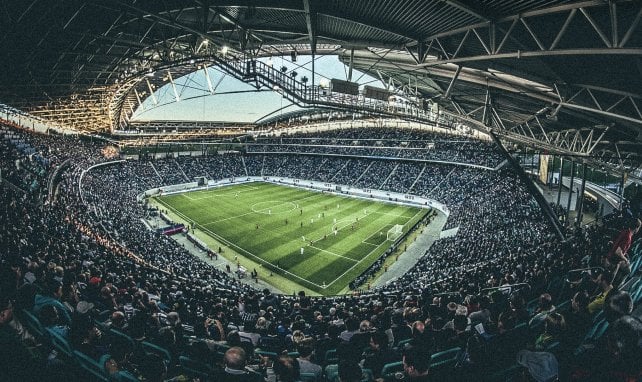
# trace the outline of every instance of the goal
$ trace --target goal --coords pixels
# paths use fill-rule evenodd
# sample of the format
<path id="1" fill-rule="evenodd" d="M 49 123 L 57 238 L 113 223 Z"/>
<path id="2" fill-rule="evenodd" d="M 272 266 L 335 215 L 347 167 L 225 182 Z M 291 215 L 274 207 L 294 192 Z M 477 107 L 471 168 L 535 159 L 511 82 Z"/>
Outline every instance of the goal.
<path id="1" fill-rule="evenodd" d="M 394 241 L 398 239 L 403 233 L 403 225 L 397 224 L 388 230 L 387 235 L 387 240 L 390 241 Z"/>

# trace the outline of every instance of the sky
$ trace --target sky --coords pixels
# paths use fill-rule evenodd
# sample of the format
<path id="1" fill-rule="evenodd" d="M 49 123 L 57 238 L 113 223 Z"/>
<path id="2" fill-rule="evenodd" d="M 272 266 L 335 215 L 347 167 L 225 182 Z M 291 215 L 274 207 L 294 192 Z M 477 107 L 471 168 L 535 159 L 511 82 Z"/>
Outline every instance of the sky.
<path id="1" fill-rule="evenodd" d="M 174 80 L 181 101 L 176 102 L 175 95 L 170 83 L 155 91 L 158 104 L 154 104 L 152 97 L 148 97 L 132 116 L 132 120 L 177 120 L 243 122 L 252 123 L 265 117 L 294 111 L 300 108 L 281 96 L 278 92 L 268 89 L 257 90 L 252 86 L 225 74 L 215 67 L 208 68 L 211 83 L 215 88 L 214 95 L 210 95 L 203 69 Z M 315 67 L 315 84 L 322 80 L 338 79 L 347 80 L 347 67 L 341 63 L 336 55 L 316 56 Z M 297 78 L 306 77 L 311 78 L 311 56 L 298 56 L 296 62 L 292 62 L 290 56 L 282 57 L 263 58 L 259 60 L 267 63 L 270 59 L 274 68 L 288 67 L 288 72 L 295 70 L 298 74 Z M 378 87 L 386 87 L 379 80 L 353 69 L 352 81 Z"/>

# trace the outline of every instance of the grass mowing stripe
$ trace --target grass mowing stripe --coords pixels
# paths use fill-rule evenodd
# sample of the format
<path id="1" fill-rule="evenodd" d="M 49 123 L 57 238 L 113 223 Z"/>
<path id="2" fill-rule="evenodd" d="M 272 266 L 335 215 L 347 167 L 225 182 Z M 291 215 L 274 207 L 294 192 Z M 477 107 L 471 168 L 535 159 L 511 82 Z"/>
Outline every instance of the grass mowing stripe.
<path id="1" fill-rule="evenodd" d="M 422 215 L 422 209 L 385 203 L 375 200 L 360 199 L 268 183 L 255 182 L 250 187 L 246 184 L 227 186 L 222 188 L 198 191 L 198 200 L 182 197 L 191 193 L 164 196 L 159 198 L 163 205 L 171 209 L 188 222 L 194 222 L 205 232 L 251 259 L 266 265 L 279 265 L 278 273 L 321 294 L 335 294 L 341 290 L 355 277 L 379 257 L 392 243 L 385 240 L 386 231 L 395 224 L 407 224 L 412 222 L 414 216 Z M 333 231 L 335 218 L 340 230 L 335 238 Z M 237 187 L 244 192 L 236 192 Z M 299 253 L 303 246 L 304 254 Z"/>

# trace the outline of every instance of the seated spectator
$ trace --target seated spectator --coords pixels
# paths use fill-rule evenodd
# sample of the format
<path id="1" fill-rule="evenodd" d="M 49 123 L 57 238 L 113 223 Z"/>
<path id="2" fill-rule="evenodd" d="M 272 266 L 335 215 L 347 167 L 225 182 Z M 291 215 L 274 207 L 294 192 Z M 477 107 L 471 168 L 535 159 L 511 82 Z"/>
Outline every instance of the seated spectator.
<path id="1" fill-rule="evenodd" d="M 6 330 L 11 333 L 26 346 L 31 347 L 36 346 L 36 341 L 33 336 L 14 313 L 13 301 L 6 297 L 0 297 L 0 325 Z"/>
<path id="2" fill-rule="evenodd" d="M 349 342 L 354 334 L 356 334 L 359 330 L 359 322 L 353 317 L 349 317 L 349 318 L 345 320 L 345 324 L 346 328 L 347 329 L 342 332 L 341 331 L 340 337 L 342 341 Z"/>
<path id="3" fill-rule="evenodd" d="M 100 330 L 96 326 L 92 318 L 85 315 L 79 315 L 75 316 L 70 329 L 70 342 L 75 349 L 96 360 L 100 359 L 101 356 L 108 353 L 108 345 L 105 341 Z"/>
<path id="4" fill-rule="evenodd" d="M 217 380 L 225 382 L 261 382 L 264 380 L 261 375 L 246 369 L 247 360 L 245 351 L 239 347 L 232 347 L 225 352 L 224 361 L 225 368 Z"/>
<path id="5" fill-rule="evenodd" d="M 45 305 L 41 310 L 39 315 L 39 319 L 43 327 L 47 328 L 52 330 L 64 338 L 68 338 L 69 334 L 69 327 L 63 324 L 61 324 L 58 313 L 58 309 L 53 305 Z"/>
<path id="6" fill-rule="evenodd" d="M 546 350 L 556 342 L 558 342 L 563 339 L 566 329 L 566 323 L 564 318 L 565 317 L 558 313 L 554 312 L 547 315 L 544 320 L 543 334 L 539 335 L 535 342 L 535 349 L 541 351 Z"/>
<path id="7" fill-rule="evenodd" d="M 592 324 L 592 317 L 588 309 L 589 299 L 588 293 L 584 291 L 580 291 L 575 293 L 571 301 L 571 310 L 567 313 L 565 313 L 565 318 L 567 325 L 568 343 L 577 343 L 586 333 Z"/>
<path id="8" fill-rule="evenodd" d="M 369 320 L 362 320 L 359 326 L 359 331 L 352 336 L 349 341 L 352 346 L 353 346 L 355 351 L 361 352 L 368 347 L 371 335 L 372 326 Z"/>
<path id="9" fill-rule="evenodd" d="M 596 348 L 586 366 L 577 368 L 571 372 L 571 381 L 610 381 L 617 382 L 638 381 L 642 376 L 642 324 L 638 318 L 630 316 L 623 316 L 609 326 L 604 346 Z"/>
<path id="10" fill-rule="evenodd" d="M 599 292 L 591 301 L 588 306 L 588 310 L 590 314 L 594 314 L 603 308 L 603 306 L 607 298 L 613 289 L 612 281 L 613 277 L 611 272 L 607 270 L 603 270 L 597 274 L 597 281 Z"/>
<path id="11" fill-rule="evenodd" d="M 385 333 L 377 331 L 378 332 L 372 332 L 370 338 L 370 350 L 366 355 L 363 364 L 363 368 L 372 370 L 375 379 L 380 378 L 383 367 L 388 363 L 398 360 L 398 356 L 388 348 L 388 338 Z"/>
<path id="12" fill-rule="evenodd" d="M 632 299 L 629 293 L 625 291 L 615 291 L 608 296 L 603 307 L 605 320 L 606 319 L 610 324 L 616 321 L 620 318 L 624 316 L 629 315 L 633 312 L 633 307 L 634 307 Z"/>
<path id="13" fill-rule="evenodd" d="M 431 381 L 429 374 L 431 359 L 431 355 L 429 350 L 424 348 L 411 346 L 405 349 L 403 352 L 402 360 L 406 379 L 413 382 L 426 382 Z"/>
<path id="14" fill-rule="evenodd" d="M 33 311 L 37 316 L 44 305 L 54 305 L 58 310 L 60 317 L 64 322 L 66 324 L 71 324 L 71 312 L 60 300 L 62 293 L 62 284 L 52 279 L 47 285 L 47 295 L 36 294 Z"/>
<path id="15" fill-rule="evenodd" d="M 301 373 L 309 373 L 314 374 L 317 381 L 321 379 L 322 373 L 322 368 L 317 364 L 311 361 L 313 355 L 314 347 L 314 340 L 311 338 L 306 338 L 298 344 L 297 349 L 299 356 L 297 360 L 299 364 Z"/>
<path id="16" fill-rule="evenodd" d="M 544 322 L 548 314 L 554 312 L 556 308 L 552 303 L 552 297 L 549 293 L 545 293 L 539 296 L 538 302 L 538 306 L 536 310 L 535 315 L 529 322 L 529 327 L 532 328 L 541 324 Z"/>
<path id="17" fill-rule="evenodd" d="M 453 322 L 453 329 L 446 329 L 442 331 L 445 340 L 442 347 L 445 349 L 448 349 L 456 347 L 465 348 L 471 333 L 468 329 L 468 320 L 466 316 L 462 315 L 455 315 Z"/>
<path id="18" fill-rule="evenodd" d="M 283 355 L 278 357 L 274 364 L 273 369 L 274 373 L 276 377 L 278 382 L 296 382 L 300 380 L 300 367 L 298 361 L 290 356 Z"/>
<path id="19" fill-rule="evenodd" d="M 510 296 L 509 302 L 511 314 L 514 318 L 516 324 L 529 321 L 530 315 L 526 307 L 526 303 L 521 293 L 517 292 L 513 292 Z"/>

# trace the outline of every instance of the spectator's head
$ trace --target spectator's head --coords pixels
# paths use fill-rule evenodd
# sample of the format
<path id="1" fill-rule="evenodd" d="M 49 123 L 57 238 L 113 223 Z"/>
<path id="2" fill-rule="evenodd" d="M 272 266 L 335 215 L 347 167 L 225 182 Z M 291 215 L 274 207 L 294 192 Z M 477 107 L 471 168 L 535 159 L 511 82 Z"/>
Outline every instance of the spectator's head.
<path id="1" fill-rule="evenodd" d="M 628 315 L 620 318 L 610 325 L 607 335 L 607 348 L 614 358 L 614 363 L 621 367 L 629 370 L 618 370 L 623 372 L 639 374 L 642 370 L 642 322 L 638 319 Z"/>
<path id="2" fill-rule="evenodd" d="M 39 319 L 43 327 L 49 327 L 57 324 L 59 319 L 58 311 L 56 307 L 52 305 L 46 305 L 41 308 L 39 315 Z"/>
<path id="3" fill-rule="evenodd" d="M 405 373 L 412 378 L 427 375 L 430 367 L 431 355 L 429 350 L 425 347 L 410 346 L 403 350 L 403 365 Z"/>
<path id="4" fill-rule="evenodd" d="M 633 302 L 631 297 L 629 293 L 625 291 L 616 291 L 608 296 L 603 308 L 605 317 L 607 321 L 611 323 L 614 322 L 623 316 L 631 314 L 633 310 Z"/>
<path id="5" fill-rule="evenodd" d="M 297 350 L 301 358 L 309 359 L 311 356 L 313 352 L 314 348 L 314 340 L 311 338 L 305 338 L 305 339 L 298 343 Z"/>
<path id="6" fill-rule="evenodd" d="M 588 293 L 585 291 L 578 291 L 573 297 L 571 302 L 573 311 L 578 312 L 588 312 L 588 307 L 590 300 Z"/>
<path id="7" fill-rule="evenodd" d="M 53 279 L 48 282 L 47 289 L 47 291 L 48 295 L 56 299 L 60 299 L 62 296 L 62 283 L 56 280 Z"/>
<path id="8" fill-rule="evenodd" d="M 372 326 L 370 322 L 371 321 L 366 320 L 362 320 L 359 327 L 360 332 L 366 332 L 370 331 Z"/>
<path id="9" fill-rule="evenodd" d="M 566 328 L 566 322 L 563 316 L 558 313 L 554 312 L 547 315 L 544 321 L 545 328 L 546 332 L 552 335 L 557 338 Z"/>
<path id="10" fill-rule="evenodd" d="M 635 234 L 639 231 L 642 226 L 642 220 L 632 218 L 634 219 L 630 219 L 628 223 L 628 229 L 630 230 Z"/>
<path id="11" fill-rule="evenodd" d="M 546 312 L 551 310 L 553 305 L 552 302 L 552 297 L 549 293 L 544 293 L 539 297 L 538 302 L 538 310 Z"/>
<path id="12" fill-rule="evenodd" d="M 278 379 L 279 382 L 294 382 L 300 380 L 300 367 L 298 361 L 290 356 L 283 355 L 278 357 L 274 364 L 273 370 Z"/>
<path id="13" fill-rule="evenodd" d="M 178 312 L 169 312 L 167 315 L 167 319 L 169 326 L 173 327 L 177 327 L 181 325 L 181 321 Z"/>
<path id="14" fill-rule="evenodd" d="M 244 350 L 240 347 L 232 347 L 226 351 L 224 357 L 224 363 L 226 367 L 232 370 L 243 370 L 246 365 L 246 354 Z"/>
<path id="15" fill-rule="evenodd" d="M 9 298 L 5 297 L 1 297 L 0 300 L 0 326 L 1 326 L 9 322 L 13 319 L 13 306 L 12 302 Z"/>
<path id="16" fill-rule="evenodd" d="M 613 273 L 606 269 L 602 269 L 596 274 L 597 280 L 596 278 L 597 283 L 602 290 L 607 290 L 611 285 L 613 278 Z"/>
<path id="17" fill-rule="evenodd" d="M 388 339 L 387 335 L 383 332 L 377 331 L 371 333 L 370 340 L 369 344 L 370 344 L 371 349 L 376 350 L 384 349 L 388 347 Z"/>
<path id="18" fill-rule="evenodd" d="M 525 304 L 525 302 L 523 296 L 518 292 L 513 292 L 510 297 L 510 305 L 512 309 L 516 310 L 520 310 L 524 308 Z"/>
<path id="19" fill-rule="evenodd" d="M 514 315 L 509 312 L 504 312 L 499 315 L 498 322 L 498 328 L 500 332 L 507 331 L 514 329 L 516 325 L 516 320 L 514 316 Z"/>
<path id="20" fill-rule="evenodd" d="M 328 337 L 331 338 L 336 338 L 340 335 L 341 331 L 341 329 L 339 326 L 335 325 L 329 325 L 328 328 Z"/>
<path id="21" fill-rule="evenodd" d="M 116 329 L 123 328 L 126 322 L 124 313 L 120 311 L 116 311 L 112 313 L 111 318 L 111 327 L 116 328 Z"/>
<path id="22" fill-rule="evenodd" d="M 412 334 L 415 338 L 420 336 L 423 335 L 425 329 L 425 325 L 424 322 L 420 321 L 415 321 L 412 325 Z"/>
<path id="23" fill-rule="evenodd" d="M 359 323 L 357 319 L 353 317 L 350 317 L 345 320 L 346 329 L 351 332 L 355 331 L 359 329 Z"/>
<path id="24" fill-rule="evenodd" d="M 240 346 L 241 344 L 241 340 L 239 332 L 235 330 L 232 330 L 227 334 L 226 339 L 228 346 Z"/>
<path id="25" fill-rule="evenodd" d="M 465 331 L 468 325 L 468 319 L 466 316 L 462 315 L 456 315 L 453 319 L 453 326 L 455 331 L 459 333 Z"/>

